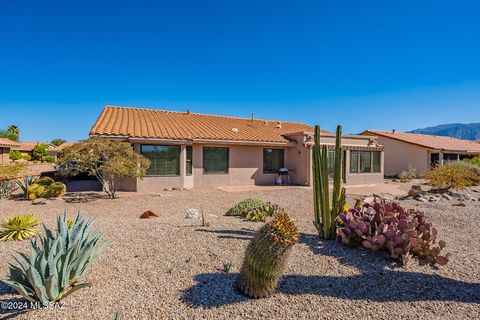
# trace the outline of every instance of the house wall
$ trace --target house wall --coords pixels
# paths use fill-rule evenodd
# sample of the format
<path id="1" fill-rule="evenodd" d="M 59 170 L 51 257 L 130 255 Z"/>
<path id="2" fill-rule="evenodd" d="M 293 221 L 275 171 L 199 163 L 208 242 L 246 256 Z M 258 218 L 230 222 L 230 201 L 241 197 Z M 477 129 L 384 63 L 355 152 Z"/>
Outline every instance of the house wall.
<path id="1" fill-rule="evenodd" d="M 277 173 L 263 173 L 263 149 L 268 146 L 250 145 L 238 145 L 218 144 L 196 143 L 192 145 L 192 160 L 193 172 L 191 176 L 186 176 L 186 143 L 181 145 L 180 164 L 180 175 L 171 177 L 148 176 L 141 179 L 121 179 L 120 190 L 125 191 L 152 192 L 168 188 L 183 188 L 250 185 L 273 185 L 277 177 Z M 296 141 L 296 145 L 269 147 L 273 148 L 284 149 L 285 161 L 285 167 L 295 170 L 290 175 L 292 184 L 303 185 L 310 185 L 312 180 L 312 149 L 305 146 L 305 133 L 288 135 L 290 140 Z M 203 174 L 203 147 L 229 147 L 229 172 L 225 174 Z M 383 172 L 376 174 L 348 174 L 349 163 L 347 162 L 344 182 L 348 184 L 359 184 L 378 183 L 383 181 Z M 347 138 L 343 139 L 343 144 L 368 146 L 369 139 Z M 324 137 L 321 142 L 334 145 L 335 137 Z M 140 152 L 141 143 L 137 143 L 133 145 L 135 152 Z M 145 144 L 152 144 L 152 142 L 145 141 Z M 348 153 L 346 161 L 350 161 Z"/>
<path id="2" fill-rule="evenodd" d="M 429 163 L 428 150 L 423 147 L 404 142 L 384 137 L 379 136 L 378 139 L 379 144 L 386 146 L 384 168 L 386 176 L 393 176 L 398 175 L 403 171 L 407 170 L 410 163 L 415 168 L 420 175 L 426 172 L 429 168 Z"/>
<path id="3" fill-rule="evenodd" d="M 9 155 L 10 148 L 2 147 L 0 147 L 0 164 L 8 164 L 10 162 Z"/>

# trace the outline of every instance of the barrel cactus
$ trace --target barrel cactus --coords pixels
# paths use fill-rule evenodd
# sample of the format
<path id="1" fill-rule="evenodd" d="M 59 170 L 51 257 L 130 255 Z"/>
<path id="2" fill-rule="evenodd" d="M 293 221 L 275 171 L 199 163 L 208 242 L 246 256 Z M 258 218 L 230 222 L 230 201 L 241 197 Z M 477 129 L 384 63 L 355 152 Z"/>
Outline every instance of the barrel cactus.
<path id="1" fill-rule="evenodd" d="M 282 212 L 277 214 L 274 219 L 261 228 L 247 247 L 244 262 L 239 276 L 237 282 L 237 286 L 240 291 L 246 295 L 253 298 L 259 298 L 270 297 L 274 292 L 277 286 L 279 278 L 282 274 L 292 246 L 298 242 L 299 234 L 297 229 L 293 222 L 286 213 Z"/>
<path id="2" fill-rule="evenodd" d="M 21 254 L 13 256 L 19 265 L 10 264 L 10 278 L 2 281 L 13 288 L 27 300 L 44 304 L 51 302 L 57 302 L 78 289 L 89 285 L 82 281 L 89 268 L 105 247 L 98 244 L 102 234 L 92 230 L 93 220 L 86 222 L 78 215 L 69 230 L 66 216 L 57 218 L 57 232 L 55 236 L 52 231 L 45 226 L 45 235 L 40 237 L 40 241 L 31 241 L 31 255 Z"/>
<path id="3" fill-rule="evenodd" d="M 66 185 L 60 182 L 55 182 L 52 178 L 48 177 L 42 177 L 36 181 L 28 187 L 27 192 L 27 196 L 29 200 L 34 200 L 38 198 L 46 198 L 59 197 L 64 195 L 66 191 Z"/>

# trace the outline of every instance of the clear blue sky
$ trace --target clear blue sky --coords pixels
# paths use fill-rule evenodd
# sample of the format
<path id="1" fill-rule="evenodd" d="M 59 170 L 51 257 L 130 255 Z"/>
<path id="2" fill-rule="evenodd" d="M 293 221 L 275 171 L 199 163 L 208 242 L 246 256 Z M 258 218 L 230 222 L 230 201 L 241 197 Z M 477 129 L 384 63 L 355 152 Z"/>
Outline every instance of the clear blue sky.
<path id="1" fill-rule="evenodd" d="M 58 137 L 73 141 L 87 137 L 90 128 L 104 105 L 132 106 L 219 114 L 249 117 L 253 111 L 256 117 L 306 122 L 332 130 L 338 122 L 343 124 L 346 132 L 356 133 L 368 128 L 405 130 L 451 122 L 480 122 L 480 1 L 356 1 L 224 1 L 3 1 L 0 7 L 0 129 L 12 123 L 21 126 L 23 141 L 43 141 Z"/>

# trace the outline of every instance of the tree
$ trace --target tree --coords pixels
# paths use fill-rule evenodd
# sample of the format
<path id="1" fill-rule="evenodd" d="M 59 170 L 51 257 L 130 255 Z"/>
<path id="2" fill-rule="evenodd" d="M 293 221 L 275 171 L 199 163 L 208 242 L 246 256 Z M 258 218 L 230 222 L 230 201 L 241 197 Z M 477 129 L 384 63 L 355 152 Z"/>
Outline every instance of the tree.
<path id="1" fill-rule="evenodd" d="M 0 130 L 0 138 L 6 138 L 15 141 L 19 141 L 20 134 L 20 130 L 18 126 L 14 125 L 10 125 L 6 130 Z"/>
<path id="2" fill-rule="evenodd" d="M 49 146 L 48 144 L 36 144 L 32 152 L 34 159 L 41 160 L 43 157 L 48 156 L 48 150 L 47 150 Z"/>
<path id="3" fill-rule="evenodd" d="M 22 153 L 20 151 L 16 150 L 10 150 L 9 153 L 9 158 L 14 161 L 22 159 Z"/>
<path id="4" fill-rule="evenodd" d="M 121 182 L 121 178 L 140 178 L 145 176 L 151 162 L 146 158 L 133 150 L 130 144 L 123 142 L 113 141 L 97 138 L 90 138 L 90 139 L 80 143 L 75 144 L 66 148 L 59 153 L 57 162 L 62 173 L 69 175 L 76 175 L 80 173 L 85 173 L 96 176 L 102 185 L 104 190 L 111 199 L 116 198 L 116 194 Z"/>
<path id="5" fill-rule="evenodd" d="M 51 139 L 51 144 L 56 145 L 54 146 L 59 146 L 67 141 L 59 138 L 57 138 L 52 140 Z"/>

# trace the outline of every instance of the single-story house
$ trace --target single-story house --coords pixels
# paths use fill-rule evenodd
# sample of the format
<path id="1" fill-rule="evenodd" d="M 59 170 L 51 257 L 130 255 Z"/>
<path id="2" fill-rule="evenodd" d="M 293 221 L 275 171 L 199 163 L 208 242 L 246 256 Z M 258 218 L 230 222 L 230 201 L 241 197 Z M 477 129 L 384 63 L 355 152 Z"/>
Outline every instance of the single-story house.
<path id="1" fill-rule="evenodd" d="M 187 112 L 177 112 L 135 108 L 107 106 L 103 110 L 90 132 L 90 136 L 122 141 L 131 143 L 134 150 L 150 159 L 151 163 L 147 176 L 142 179 L 127 179 L 120 185 L 123 191 L 157 191 L 166 188 L 186 188 L 210 186 L 268 185 L 275 184 L 280 167 L 292 170 L 290 175 L 292 184 L 309 186 L 312 182 L 312 161 L 313 127 L 302 123 L 253 119 L 201 114 Z M 343 139 L 344 165 L 344 183 L 349 184 L 377 183 L 383 181 L 383 147 L 377 143 L 375 137 L 370 137 L 355 135 L 344 135 Z M 322 130 L 321 141 L 333 149 L 335 138 L 334 134 Z"/>
<path id="2" fill-rule="evenodd" d="M 48 155 L 56 156 L 55 155 L 55 146 L 51 144 L 42 142 L 19 142 L 19 146 L 17 147 L 12 148 L 12 150 L 17 150 L 21 152 L 21 153 L 28 154 L 32 157 L 33 157 L 33 151 L 36 145 L 40 144 L 44 144 L 48 145 L 48 150 L 47 148 Z"/>
<path id="3" fill-rule="evenodd" d="M 450 137 L 398 132 L 394 130 L 390 131 L 366 130 L 360 135 L 377 137 L 379 144 L 385 146 L 385 176 L 395 176 L 408 169 L 409 165 L 413 166 L 420 175 L 437 165 L 442 165 L 450 161 L 455 161 L 473 157 L 480 154 L 480 145 L 474 141 L 458 139 Z"/>
<path id="4" fill-rule="evenodd" d="M 19 147 L 19 143 L 6 138 L 0 138 L 0 165 L 4 164 L 8 164 L 10 162 L 9 153 L 12 148 L 14 148 Z"/>

